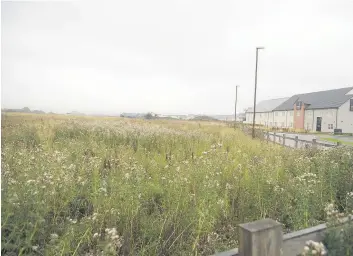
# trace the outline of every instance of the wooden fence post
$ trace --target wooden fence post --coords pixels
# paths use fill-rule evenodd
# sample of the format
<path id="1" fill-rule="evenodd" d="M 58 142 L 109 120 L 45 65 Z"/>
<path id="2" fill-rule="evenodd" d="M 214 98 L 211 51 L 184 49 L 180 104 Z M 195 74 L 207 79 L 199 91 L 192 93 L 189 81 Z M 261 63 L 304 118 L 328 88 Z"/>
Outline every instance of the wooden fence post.
<path id="1" fill-rule="evenodd" d="M 263 219 L 245 224 L 240 224 L 239 255 L 242 256 L 280 256 L 281 252 L 283 238 L 282 233 L 282 224 L 270 219 Z"/>
<path id="2" fill-rule="evenodd" d="M 312 139 L 312 145 L 313 147 L 317 147 L 317 144 L 316 139 Z"/>
<path id="3" fill-rule="evenodd" d="M 276 142 L 276 132 L 274 132 L 273 135 L 273 141 L 275 145 Z"/>
<path id="4" fill-rule="evenodd" d="M 295 136 L 295 148 L 298 148 L 298 136 Z"/>
<path id="5" fill-rule="evenodd" d="M 286 135 L 284 133 L 283 135 L 283 146 L 285 146 L 285 139 Z"/>

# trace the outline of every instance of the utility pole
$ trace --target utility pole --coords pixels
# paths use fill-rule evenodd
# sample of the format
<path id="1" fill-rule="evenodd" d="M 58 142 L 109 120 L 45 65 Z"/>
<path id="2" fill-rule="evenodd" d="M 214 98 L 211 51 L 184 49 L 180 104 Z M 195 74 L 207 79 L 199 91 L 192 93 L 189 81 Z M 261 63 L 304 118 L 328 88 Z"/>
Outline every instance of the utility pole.
<path id="1" fill-rule="evenodd" d="M 256 100 L 257 84 L 257 77 L 258 61 L 258 50 L 263 49 L 265 48 L 263 47 L 256 47 L 256 59 L 255 76 L 255 82 L 254 99 L 253 116 L 253 121 L 252 134 L 252 138 L 255 138 L 255 123 L 256 107 Z"/>
<path id="2" fill-rule="evenodd" d="M 235 121 L 235 127 L 236 125 L 236 119 L 237 111 L 236 113 L 237 109 L 237 96 L 238 92 L 237 94 L 238 88 L 239 85 L 236 85 L 236 91 L 235 106 L 235 115 L 234 113 Z"/>

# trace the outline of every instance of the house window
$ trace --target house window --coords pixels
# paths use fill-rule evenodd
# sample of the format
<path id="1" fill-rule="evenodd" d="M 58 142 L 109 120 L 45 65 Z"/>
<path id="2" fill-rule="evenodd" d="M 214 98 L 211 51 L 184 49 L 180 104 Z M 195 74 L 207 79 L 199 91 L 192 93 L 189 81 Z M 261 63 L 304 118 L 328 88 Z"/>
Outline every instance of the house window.
<path id="1" fill-rule="evenodd" d="M 278 112 L 275 112 L 275 116 L 278 116 Z"/>
<path id="2" fill-rule="evenodd" d="M 293 116 L 293 111 L 290 111 L 290 116 Z"/>
<path id="3" fill-rule="evenodd" d="M 297 111 L 296 114 L 297 117 L 301 116 L 300 115 L 300 111 Z"/>
<path id="4" fill-rule="evenodd" d="M 333 129 L 333 124 L 328 124 L 328 129 Z"/>
<path id="5" fill-rule="evenodd" d="M 302 102 L 301 101 L 297 101 L 299 102 L 296 102 L 296 108 L 297 110 L 301 109 Z"/>
<path id="6" fill-rule="evenodd" d="M 291 122 L 289 125 L 289 127 L 293 127 L 293 123 Z"/>
<path id="7" fill-rule="evenodd" d="M 353 99 L 350 99 L 350 111 L 353 111 Z"/>

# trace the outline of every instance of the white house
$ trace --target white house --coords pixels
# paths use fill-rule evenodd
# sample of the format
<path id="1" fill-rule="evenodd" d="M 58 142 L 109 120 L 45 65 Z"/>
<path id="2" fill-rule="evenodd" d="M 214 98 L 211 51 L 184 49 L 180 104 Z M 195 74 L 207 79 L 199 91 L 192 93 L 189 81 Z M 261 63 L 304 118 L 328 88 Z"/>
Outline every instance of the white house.
<path id="1" fill-rule="evenodd" d="M 308 93 L 295 95 L 290 98 L 274 109 L 274 119 L 277 124 L 276 127 L 285 127 L 299 129 L 304 129 L 309 131 L 328 132 L 332 132 L 336 129 L 342 129 L 342 133 L 353 133 L 353 87 L 344 88 L 331 90 Z M 283 119 L 283 114 L 287 118 Z"/>
<path id="2" fill-rule="evenodd" d="M 273 110 L 284 102 L 290 98 L 278 98 L 280 99 L 276 99 L 266 100 L 262 101 L 256 105 L 256 111 L 255 122 L 256 124 L 260 124 L 266 126 L 277 126 L 275 125 L 274 125 L 274 121 Z M 246 110 L 245 117 L 245 122 L 243 123 L 252 123 L 253 121 L 253 108 L 249 108 Z"/>
<path id="3" fill-rule="evenodd" d="M 290 98 L 278 99 L 261 102 L 257 105 L 256 110 L 255 123 L 271 127 L 301 129 L 310 131 L 327 132 L 332 132 L 336 129 L 342 129 L 342 133 L 353 133 L 353 87 L 323 91 L 294 95 Z M 251 108 L 246 114 L 246 123 L 252 123 L 253 112 Z M 266 108 L 262 107 L 267 104 L 272 107 Z"/>

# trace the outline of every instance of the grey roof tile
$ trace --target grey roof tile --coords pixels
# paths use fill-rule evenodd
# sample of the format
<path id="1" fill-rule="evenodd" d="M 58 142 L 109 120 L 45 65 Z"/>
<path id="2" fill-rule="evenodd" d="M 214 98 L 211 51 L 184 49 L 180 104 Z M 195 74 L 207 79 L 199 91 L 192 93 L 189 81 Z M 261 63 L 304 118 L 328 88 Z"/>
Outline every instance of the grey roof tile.
<path id="1" fill-rule="evenodd" d="M 353 87 L 347 87 L 345 88 L 335 89 L 331 90 L 315 92 L 302 94 L 298 94 L 291 97 L 287 100 L 275 108 L 274 107 L 274 111 L 294 110 L 294 105 L 297 101 L 301 101 L 304 103 L 310 105 L 305 109 L 319 109 L 334 108 L 338 108 L 348 100 L 353 97 L 353 94 L 348 94 L 353 88 Z"/>

